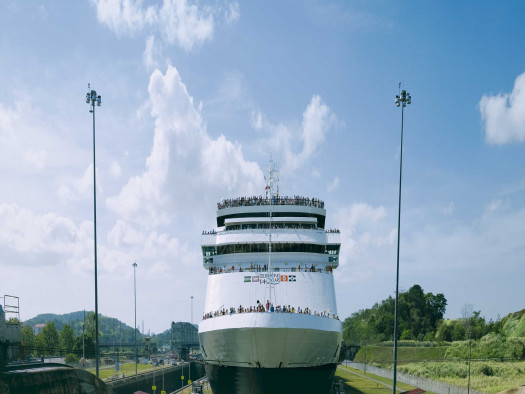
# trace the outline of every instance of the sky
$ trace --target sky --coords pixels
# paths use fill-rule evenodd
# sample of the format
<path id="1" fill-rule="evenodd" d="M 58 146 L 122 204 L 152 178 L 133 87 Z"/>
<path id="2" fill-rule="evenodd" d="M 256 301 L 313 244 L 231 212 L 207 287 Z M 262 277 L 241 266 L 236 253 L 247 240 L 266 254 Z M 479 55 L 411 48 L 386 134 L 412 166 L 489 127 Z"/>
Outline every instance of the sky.
<path id="1" fill-rule="evenodd" d="M 448 301 L 446 318 L 458 318 L 467 304 L 490 320 L 525 308 L 525 56 L 523 49 L 525 3 L 518 1 L 439 2 L 341 1 L 246 1 L 139 0 L 27 1 L 5 0 L 0 5 L 1 98 L 0 105 L 0 294 L 20 296 L 20 316 L 24 321 L 41 313 L 66 313 L 83 309 L 94 310 L 93 153 L 92 116 L 84 99 L 89 85 L 102 96 L 102 106 L 96 108 L 96 138 L 98 281 L 98 311 L 134 326 L 133 264 L 136 260 L 137 319 L 147 332 L 163 332 L 174 321 L 190 321 L 192 296 L 194 321 L 198 322 L 204 310 L 207 274 L 202 265 L 201 232 L 215 227 L 216 203 L 224 198 L 264 194 L 264 175 L 271 155 L 280 170 L 280 195 L 305 195 L 326 201 L 327 227 L 341 229 L 341 259 L 334 276 L 339 315 L 344 318 L 395 293 L 401 112 L 393 103 L 400 86 L 412 94 L 412 104 L 405 108 L 400 253 L 400 290 L 419 284 L 426 292 L 443 293 Z"/>

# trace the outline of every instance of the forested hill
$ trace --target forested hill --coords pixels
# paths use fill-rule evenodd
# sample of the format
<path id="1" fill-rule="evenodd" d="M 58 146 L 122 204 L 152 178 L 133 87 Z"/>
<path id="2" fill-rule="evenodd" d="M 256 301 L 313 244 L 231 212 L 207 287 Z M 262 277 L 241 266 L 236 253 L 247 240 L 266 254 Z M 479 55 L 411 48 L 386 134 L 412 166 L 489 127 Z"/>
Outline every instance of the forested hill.
<path id="1" fill-rule="evenodd" d="M 50 313 L 40 314 L 23 322 L 24 326 L 32 327 L 37 324 L 42 324 L 53 323 L 57 331 L 60 333 L 65 325 L 70 325 L 75 336 L 82 336 L 82 325 L 84 321 L 84 313 L 85 315 L 85 324 L 86 330 L 90 330 L 94 332 L 94 311 L 78 311 L 59 315 Z M 117 342 L 128 343 L 134 341 L 134 329 L 126 324 L 115 318 L 99 315 L 99 330 L 101 342 L 106 343 L 119 343 Z M 159 334 L 151 334 L 152 342 L 159 347 L 170 344 L 171 336 L 171 329 L 169 328 Z M 144 335 L 137 330 L 137 340 L 142 343 Z"/>
<path id="2" fill-rule="evenodd" d="M 24 322 L 23 325 L 32 327 L 37 324 L 41 324 L 54 323 L 56 329 L 60 332 L 66 324 L 71 326 L 75 336 L 81 336 L 84 322 L 87 330 L 92 330 L 94 326 L 94 312 L 90 311 L 78 311 L 60 315 L 48 313 L 39 315 Z M 99 315 L 99 326 L 100 340 L 107 343 L 110 342 L 114 343 L 119 342 L 127 343 L 134 340 L 134 329 L 126 324 L 115 318 Z M 142 341 L 143 336 L 137 329 L 137 340 Z M 85 312 L 85 320 L 84 319 Z"/>
<path id="3" fill-rule="evenodd" d="M 404 340 L 431 341 L 458 341 L 465 340 L 468 336 L 472 339 L 479 339 L 490 333 L 497 334 L 506 337 L 525 337 L 525 310 L 509 314 L 502 319 L 486 321 L 479 311 L 471 311 L 461 318 L 444 320 L 443 317 L 446 310 L 447 300 L 443 294 L 425 293 L 421 287 L 416 284 L 407 291 L 399 293 L 398 316 L 398 338 Z M 370 308 L 358 311 L 346 318 L 343 324 L 343 338 L 345 343 L 365 345 L 388 341 L 393 341 L 395 301 L 391 296 Z"/>
<path id="4" fill-rule="evenodd" d="M 77 321 L 83 321 L 84 317 L 84 314 L 88 315 L 88 312 L 80 311 L 76 311 L 78 312 L 73 312 L 59 315 L 50 313 L 40 314 L 28 320 L 23 323 L 25 325 L 33 326 L 37 324 L 45 324 L 48 322 L 54 322 L 56 327 L 60 331 L 64 324 L 70 324 Z"/>

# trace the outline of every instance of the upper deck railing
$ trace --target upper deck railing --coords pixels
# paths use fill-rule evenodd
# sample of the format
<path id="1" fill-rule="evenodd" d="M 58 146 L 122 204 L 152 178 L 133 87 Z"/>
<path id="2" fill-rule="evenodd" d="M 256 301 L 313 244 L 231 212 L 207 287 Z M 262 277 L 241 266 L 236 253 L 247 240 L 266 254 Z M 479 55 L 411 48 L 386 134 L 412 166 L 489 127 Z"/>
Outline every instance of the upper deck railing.
<path id="1" fill-rule="evenodd" d="M 217 204 L 218 210 L 234 207 L 253 206 L 280 205 L 309 206 L 319 208 L 324 208 L 324 201 L 314 198 L 309 198 L 300 196 L 288 197 L 280 197 L 266 198 L 262 196 L 253 196 L 251 197 L 241 197 L 233 199 L 227 199 L 223 200 Z"/>

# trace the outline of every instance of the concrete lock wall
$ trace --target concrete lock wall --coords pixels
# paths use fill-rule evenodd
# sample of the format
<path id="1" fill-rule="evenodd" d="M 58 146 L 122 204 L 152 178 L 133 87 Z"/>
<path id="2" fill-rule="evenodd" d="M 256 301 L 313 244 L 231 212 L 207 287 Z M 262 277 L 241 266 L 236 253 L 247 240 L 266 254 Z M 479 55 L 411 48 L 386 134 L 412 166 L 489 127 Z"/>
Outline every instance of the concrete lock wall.
<path id="1" fill-rule="evenodd" d="M 458 387 L 453 385 L 424 378 L 399 372 L 397 374 L 397 381 L 408 384 L 422 389 L 440 394 L 467 394 L 467 388 Z M 390 379 L 393 379 L 393 370 L 381 368 L 367 364 L 366 365 L 366 371 L 379 376 Z M 365 363 L 349 362 L 344 362 L 344 364 L 356 369 L 365 370 Z M 487 394 L 476 390 L 470 389 L 470 394 Z"/>
<path id="2" fill-rule="evenodd" d="M 106 383 L 112 390 L 112 394 L 128 394 L 139 390 L 151 393 L 153 385 L 156 385 L 158 394 L 163 389 L 163 377 L 164 379 L 164 390 L 170 392 L 178 389 L 182 387 L 182 371 L 184 374 L 184 385 L 186 385 L 190 374 L 188 374 L 188 366 L 184 364 L 184 369 L 180 366 L 165 368 L 152 372 L 142 373 L 137 376 L 132 376 Z M 196 362 L 191 362 L 191 380 L 194 381 L 205 375 L 204 364 Z"/>
<path id="3" fill-rule="evenodd" d="M 41 364 L 39 367 L 31 366 L 15 368 L 10 368 L 0 373 L 0 393 L 11 394 L 64 394 L 69 393 L 110 394 L 111 392 L 106 386 L 106 384 L 91 373 L 83 370 L 77 369 L 62 365 L 55 365 L 45 366 Z"/>

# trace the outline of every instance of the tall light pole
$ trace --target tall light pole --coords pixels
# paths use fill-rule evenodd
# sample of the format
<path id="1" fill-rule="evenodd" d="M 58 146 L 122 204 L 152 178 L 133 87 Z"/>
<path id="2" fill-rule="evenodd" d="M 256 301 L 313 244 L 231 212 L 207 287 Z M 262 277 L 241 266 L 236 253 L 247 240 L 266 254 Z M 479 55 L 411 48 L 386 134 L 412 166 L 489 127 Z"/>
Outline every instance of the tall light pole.
<path id="1" fill-rule="evenodd" d="M 135 370 L 137 376 L 137 368 L 138 358 L 137 351 L 137 347 L 136 318 L 136 268 L 137 266 L 136 261 L 133 263 L 134 273 L 134 300 L 135 320 L 134 338 L 135 356 Z"/>
<path id="2" fill-rule="evenodd" d="M 101 106 L 101 96 L 94 90 L 90 90 L 90 84 L 88 84 L 88 92 L 86 95 L 86 102 L 91 106 L 90 113 L 92 113 L 93 123 L 93 173 L 94 185 L 93 189 L 94 201 L 94 264 L 95 286 L 95 352 L 96 372 L 96 376 L 99 377 L 99 349 L 98 326 L 98 293 L 97 270 L 97 237 L 96 214 L 96 172 L 95 149 L 95 106 Z"/>
<path id="3" fill-rule="evenodd" d="M 193 295 L 190 297 L 191 301 L 191 319 L 190 321 L 192 325 L 193 323 L 193 301 L 194 297 Z"/>
<path id="4" fill-rule="evenodd" d="M 400 224 L 401 202 L 402 161 L 403 153 L 403 125 L 404 109 L 407 104 L 411 104 L 411 95 L 404 90 L 402 90 L 399 95 L 396 96 L 395 102 L 396 106 L 402 108 L 401 131 L 400 166 L 399 189 L 398 221 L 398 230 L 397 253 L 396 291 L 395 302 L 394 338 L 394 362 L 393 385 L 393 394 L 396 394 L 397 368 L 397 334 L 398 306 L 399 284 L 399 261 L 400 239 Z"/>

